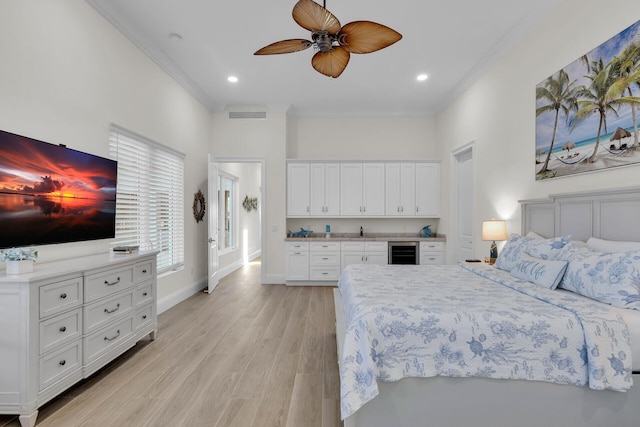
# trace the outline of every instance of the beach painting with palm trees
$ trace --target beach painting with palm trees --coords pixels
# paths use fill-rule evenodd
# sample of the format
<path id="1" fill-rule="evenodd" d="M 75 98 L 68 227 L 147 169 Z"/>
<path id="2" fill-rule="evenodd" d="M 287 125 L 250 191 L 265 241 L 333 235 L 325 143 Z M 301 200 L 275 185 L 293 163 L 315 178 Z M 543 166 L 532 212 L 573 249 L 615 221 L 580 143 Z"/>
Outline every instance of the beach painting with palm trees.
<path id="1" fill-rule="evenodd" d="M 640 20 L 543 81 L 536 86 L 536 127 L 535 172 L 536 180 L 540 180 L 640 163 L 640 149 L 638 124 L 640 112 Z"/>

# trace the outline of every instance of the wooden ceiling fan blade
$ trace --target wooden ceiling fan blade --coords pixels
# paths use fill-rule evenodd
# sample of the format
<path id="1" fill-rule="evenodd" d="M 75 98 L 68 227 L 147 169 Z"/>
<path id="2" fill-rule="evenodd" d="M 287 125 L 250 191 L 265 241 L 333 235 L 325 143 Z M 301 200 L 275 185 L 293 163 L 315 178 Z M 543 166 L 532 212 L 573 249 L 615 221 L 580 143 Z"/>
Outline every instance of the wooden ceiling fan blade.
<path id="1" fill-rule="evenodd" d="M 279 41 L 266 46 L 260 49 L 253 54 L 256 55 L 266 55 L 281 54 L 292 53 L 304 50 L 308 48 L 312 45 L 311 41 L 304 39 L 289 39 L 287 40 Z"/>
<path id="2" fill-rule="evenodd" d="M 300 26 L 310 31 L 326 31 L 330 34 L 335 34 L 339 32 L 341 28 L 341 25 L 338 19 L 329 11 L 312 0 L 300 0 L 295 5 L 292 12 L 293 18 Z"/>
<path id="3" fill-rule="evenodd" d="M 384 25 L 369 21 L 355 21 L 345 25 L 340 31 L 340 35 L 344 37 L 345 49 L 352 53 L 361 54 L 370 53 L 388 47 L 401 39 L 402 35 L 394 30 Z"/>
<path id="4" fill-rule="evenodd" d="M 337 47 L 333 50 L 325 53 L 321 52 L 317 52 L 312 59 L 312 65 L 314 69 L 320 73 L 330 77 L 336 78 L 340 76 L 348 64 L 351 54 L 342 47 Z"/>

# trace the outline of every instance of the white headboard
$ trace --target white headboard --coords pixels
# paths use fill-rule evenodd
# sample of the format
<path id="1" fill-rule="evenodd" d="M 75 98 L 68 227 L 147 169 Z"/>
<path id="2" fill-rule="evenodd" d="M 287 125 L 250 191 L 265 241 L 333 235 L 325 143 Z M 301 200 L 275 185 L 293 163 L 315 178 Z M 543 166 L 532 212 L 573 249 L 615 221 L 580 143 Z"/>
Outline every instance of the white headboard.
<path id="1" fill-rule="evenodd" d="M 553 237 L 567 235 L 571 235 L 572 240 L 580 240 L 585 241 L 591 236 L 603 239 L 622 241 L 640 241 L 640 187 L 604 190 L 550 195 L 548 199 L 521 200 L 522 214 L 522 235 L 526 235 L 529 231 L 533 231 L 545 237 Z"/>

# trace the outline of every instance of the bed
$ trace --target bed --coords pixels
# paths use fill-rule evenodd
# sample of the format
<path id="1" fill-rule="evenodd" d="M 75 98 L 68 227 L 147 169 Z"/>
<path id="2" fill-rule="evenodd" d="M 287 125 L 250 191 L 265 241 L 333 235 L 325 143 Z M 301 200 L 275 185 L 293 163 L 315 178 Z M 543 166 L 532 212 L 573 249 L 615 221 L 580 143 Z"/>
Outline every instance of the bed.
<path id="1" fill-rule="evenodd" d="M 571 290 L 553 289 L 514 276 L 510 272 L 481 264 L 462 264 L 443 266 L 354 266 L 346 269 L 335 292 L 338 356 L 341 374 L 341 406 L 345 426 L 458 426 L 463 425 L 522 426 L 559 425 L 566 426 L 640 426 L 640 385 L 640 373 L 640 311 L 602 303 Z M 522 236 L 537 233 L 542 240 L 555 242 L 571 235 L 571 244 L 593 238 L 640 242 L 640 188 L 555 195 L 545 199 L 522 201 Z M 582 275 L 568 261 L 558 277 Z M 640 303 L 629 293 L 620 305 Z"/>

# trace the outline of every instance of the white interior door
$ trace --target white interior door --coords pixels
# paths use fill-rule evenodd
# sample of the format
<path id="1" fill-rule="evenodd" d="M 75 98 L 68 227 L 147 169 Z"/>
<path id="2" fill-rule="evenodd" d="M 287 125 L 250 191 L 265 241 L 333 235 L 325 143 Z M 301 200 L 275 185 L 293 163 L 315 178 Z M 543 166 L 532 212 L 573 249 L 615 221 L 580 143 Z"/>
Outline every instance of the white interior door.
<path id="1" fill-rule="evenodd" d="M 219 241 L 218 222 L 218 165 L 212 161 L 210 154 L 208 160 L 208 221 L 208 285 L 207 292 L 211 294 L 217 285 L 219 280 L 218 239 Z"/>
<path id="2" fill-rule="evenodd" d="M 475 254 L 475 191 L 474 168 L 474 144 L 470 145 L 458 151 L 453 153 L 453 186 L 452 203 L 454 234 L 453 262 L 469 259 L 481 258 L 480 254 Z"/>

